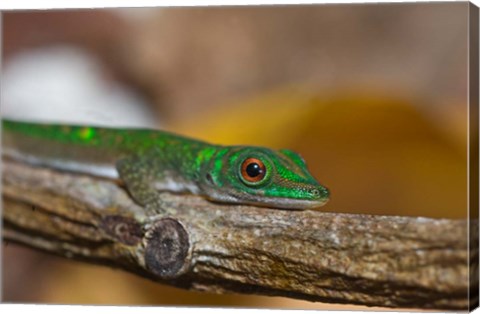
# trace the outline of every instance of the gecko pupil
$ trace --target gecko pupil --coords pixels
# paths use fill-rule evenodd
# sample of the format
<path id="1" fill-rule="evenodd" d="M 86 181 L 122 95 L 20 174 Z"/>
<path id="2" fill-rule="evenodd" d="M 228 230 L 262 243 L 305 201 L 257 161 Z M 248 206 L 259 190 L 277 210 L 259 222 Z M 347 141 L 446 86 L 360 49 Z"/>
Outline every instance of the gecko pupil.
<path id="1" fill-rule="evenodd" d="M 263 173 L 263 169 L 256 163 L 251 163 L 246 167 L 246 171 L 249 176 L 253 178 L 258 176 L 262 174 Z"/>

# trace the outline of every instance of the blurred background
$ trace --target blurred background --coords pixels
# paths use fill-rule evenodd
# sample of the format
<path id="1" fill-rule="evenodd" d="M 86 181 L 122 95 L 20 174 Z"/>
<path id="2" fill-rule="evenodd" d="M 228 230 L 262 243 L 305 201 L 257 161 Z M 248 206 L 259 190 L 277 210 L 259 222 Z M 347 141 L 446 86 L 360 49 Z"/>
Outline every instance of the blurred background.
<path id="1" fill-rule="evenodd" d="M 156 127 L 220 144 L 249 144 L 296 150 L 304 157 L 311 171 L 332 192 L 332 199 L 322 210 L 333 212 L 418 216 L 461 219 L 467 217 L 467 2 L 445 3 L 177 8 L 157 8 L 100 10 L 8 12 L 3 14 L 2 116 L 19 119 L 107 125 Z M 27 303 L 124 304 L 134 305 L 149 304 L 321 309 L 358 309 L 362 307 L 319 304 L 282 298 L 241 295 L 217 295 L 185 291 L 153 283 L 121 271 L 61 259 L 10 244 L 3 244 L 3 301 Z"/>

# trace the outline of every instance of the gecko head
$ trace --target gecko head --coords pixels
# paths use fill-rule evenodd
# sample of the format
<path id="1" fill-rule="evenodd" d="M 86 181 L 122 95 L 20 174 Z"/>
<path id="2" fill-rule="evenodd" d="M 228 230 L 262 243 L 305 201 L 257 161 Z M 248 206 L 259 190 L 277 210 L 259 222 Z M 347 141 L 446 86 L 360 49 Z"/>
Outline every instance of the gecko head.
<path id="1" fill-rule="evenodd" d="M 206 170 L 204 190 L 209 198 L 215 201 L 257 205 L 277 208 L 296 209 L 305 209 L 323 206 L 329 199 L 329 193 L 328 189 L 319 184 L 317 180 L 310 174 L 302 157 L 293 151 L 285 149 L 276 150 L 260 147 L 230 147 L 219 151 L 214 157 Z"/>

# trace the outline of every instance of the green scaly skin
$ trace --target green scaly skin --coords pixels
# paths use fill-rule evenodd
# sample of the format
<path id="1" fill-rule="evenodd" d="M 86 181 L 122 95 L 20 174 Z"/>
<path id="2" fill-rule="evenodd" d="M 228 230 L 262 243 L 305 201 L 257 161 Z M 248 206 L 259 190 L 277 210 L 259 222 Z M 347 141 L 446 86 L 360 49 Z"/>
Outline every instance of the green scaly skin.
<path id="1" fill-rule="evenodd" d="M 80 172 L 104 177 L 119 178 L 123 181 L 134 200 L 150 213 L 160 213 L 162 205 L 159 191 L 164 190 L 197 194 L 217 202 L 258 205 L 277 208 L 298 209 L 306 209 L 321 206 L 328 201 L 329 191 L 317 182 L 309 172 L 303 159 L 296 153 L 287 149 L 277 150 L 262 147 L 246 146 L 226 146 L 214 145 L 162 131 L 141 129 L 120 129 L 82 126 L 28 123 L 3 120 L 3 156 L 21 160 L 36 165 L 45 166 L 60 170 Z M 260 181 L 253 183 L 243 179 L 240 166 L 248 158 L 256 158 L 265 164 L 264 178 Z"/>

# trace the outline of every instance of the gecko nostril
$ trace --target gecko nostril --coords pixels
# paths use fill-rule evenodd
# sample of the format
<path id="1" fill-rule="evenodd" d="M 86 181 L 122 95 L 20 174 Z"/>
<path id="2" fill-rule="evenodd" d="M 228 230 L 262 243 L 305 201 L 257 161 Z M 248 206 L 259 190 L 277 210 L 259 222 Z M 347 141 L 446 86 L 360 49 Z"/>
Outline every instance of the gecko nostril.
<path id="1" fill-rule="evenodd" d="M 308 191 L 311 193 L 312 197 L 317 198 L 329 198 L 329 191 L 328 189 L 323 187 L 318 187 L 320 188 L 312 188 Z"/>

